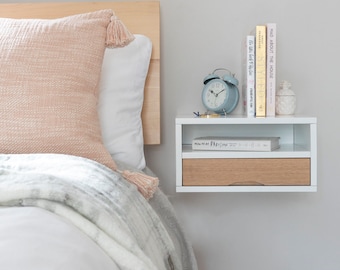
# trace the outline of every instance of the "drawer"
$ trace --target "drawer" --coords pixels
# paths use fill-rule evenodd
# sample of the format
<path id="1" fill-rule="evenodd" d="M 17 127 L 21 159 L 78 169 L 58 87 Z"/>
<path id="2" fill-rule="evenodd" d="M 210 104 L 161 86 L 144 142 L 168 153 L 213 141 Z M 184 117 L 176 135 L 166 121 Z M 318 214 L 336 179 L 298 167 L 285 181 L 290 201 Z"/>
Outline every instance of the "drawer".
<path id="1" fill-rule="evenodd" d="M 183 159 L 183 168 L 182 177 L 183 186 L 213 186 L 246 185 L 287 186 L 309 186 L 311 177 L 310 158 L 240 158 L 236 159 L 230 158 L 195 158 L 193 159 Z"/>

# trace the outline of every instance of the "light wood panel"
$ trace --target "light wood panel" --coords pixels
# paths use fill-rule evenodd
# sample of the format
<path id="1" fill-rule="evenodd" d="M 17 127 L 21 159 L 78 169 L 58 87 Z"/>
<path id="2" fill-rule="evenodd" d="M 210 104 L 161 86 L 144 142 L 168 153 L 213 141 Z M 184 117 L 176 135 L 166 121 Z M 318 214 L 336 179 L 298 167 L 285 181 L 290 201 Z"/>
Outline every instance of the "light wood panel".
<path id="1" fill-rule="evenodd" d="M 310 158 L 257 158 L 239 159 L 235 158 L 225 159 L 205 159 L 198 158 L 196 159 L 183 159 L 183 186 L 213 186 L 236 185 L 257 185 L 278 186 L 276 185 L 289 186 L 310 185 Z"/>
<path id="2" fill-rule="evenodd" d="M 47 3 L 20 3 L 0 4 L 0 17 L 15 18 L 37 18 L 48 19 L 66 16 L 103 9 L 112 9 L 115 13 L 124 23 L 133 34 L 143 34 L 149 37 L 153 43 L 152 58 L 146 83 L 145 90 L 145 95 L 142 115 L 144 135 L 144 143 L 148 145 L 160 144 L 160 17 L 159 1 L 151 1 L 149 2 L 69 2 Z"/>

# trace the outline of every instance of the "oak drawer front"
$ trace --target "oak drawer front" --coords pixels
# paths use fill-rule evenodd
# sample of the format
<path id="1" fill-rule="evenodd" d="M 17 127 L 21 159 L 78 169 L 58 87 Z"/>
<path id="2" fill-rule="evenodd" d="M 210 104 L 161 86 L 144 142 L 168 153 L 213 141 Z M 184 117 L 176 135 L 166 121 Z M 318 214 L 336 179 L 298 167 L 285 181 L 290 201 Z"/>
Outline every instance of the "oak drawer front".
<path id="1" fill-rule="evenodd" d="M 256 185 L 279 186 L 277 185 L 289 186 L 310 185 L 310 158 L 244 158 L 240 159 L 208 158 L 196 158 L 194 159 L 183 159 L 183 186 L 215 186 L 238 185 Z"/>

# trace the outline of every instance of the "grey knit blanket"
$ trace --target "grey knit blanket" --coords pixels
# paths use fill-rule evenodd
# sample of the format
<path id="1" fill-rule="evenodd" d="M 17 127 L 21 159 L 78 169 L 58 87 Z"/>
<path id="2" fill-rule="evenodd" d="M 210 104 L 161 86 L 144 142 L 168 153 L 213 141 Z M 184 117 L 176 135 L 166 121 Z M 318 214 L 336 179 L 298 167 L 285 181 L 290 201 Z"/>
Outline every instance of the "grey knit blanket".
<path id="1" fill-rule="evenodd" d="M 0 155 L 0 206 L 36 206 L 50 211 L 67 219 L 96 242 L 116 263 L 122 269 L 160 270 L 165 269 L 181 269 L 182 267 L 174 249 L 174 245 L 161 221 L 150 205 L 138 191 L 134 185 L 128 182 L 117 173 L 100 164 L 87 159 L 67 155 L 41 154 L 25 155 Z"/>

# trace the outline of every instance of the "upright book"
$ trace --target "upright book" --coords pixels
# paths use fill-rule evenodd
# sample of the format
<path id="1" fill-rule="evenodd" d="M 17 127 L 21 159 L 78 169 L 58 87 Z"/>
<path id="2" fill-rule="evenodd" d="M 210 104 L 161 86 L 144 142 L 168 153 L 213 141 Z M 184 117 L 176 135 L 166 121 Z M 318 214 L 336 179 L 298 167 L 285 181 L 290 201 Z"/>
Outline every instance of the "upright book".
<path id="1" fill-rule="evenodd" d="M 267 60 L 266 87 L 266 116 L 272 117 L 275 116 L 275 106 L 276 84 L 276 30 L 276 23 L 269 23 L 265 26 L 267 26 L 267 57 L 266 62 Z"/>
<path id="2" fill-rule="evenodd" d="M 192 150 L 208 150 L 213 151 L 211 150 L 226 151 L 272 151 L 280 147 L 279 141 L 279 137 L 231 137 L 208 136 L 204 137 L 200 137 L 193 139 L 192 144 Z"/>
<path id="3" fill-rule="evenodd" d="M 246 35 L 245 42 L 243 50 L 243 82 L 242 86 L 243 102 L 244 114 L 249 117 L 255 117 L 255 39 L 254 35 Z"/>
<path id="4" fill-rule="evenodd" d="M 257 25 L 254 30 L 255 38 L 255 98 L 255 109 L 256 117 L 266 117 L 266 45 L 267 47 L 266 40 L 266 25 Z"/>

